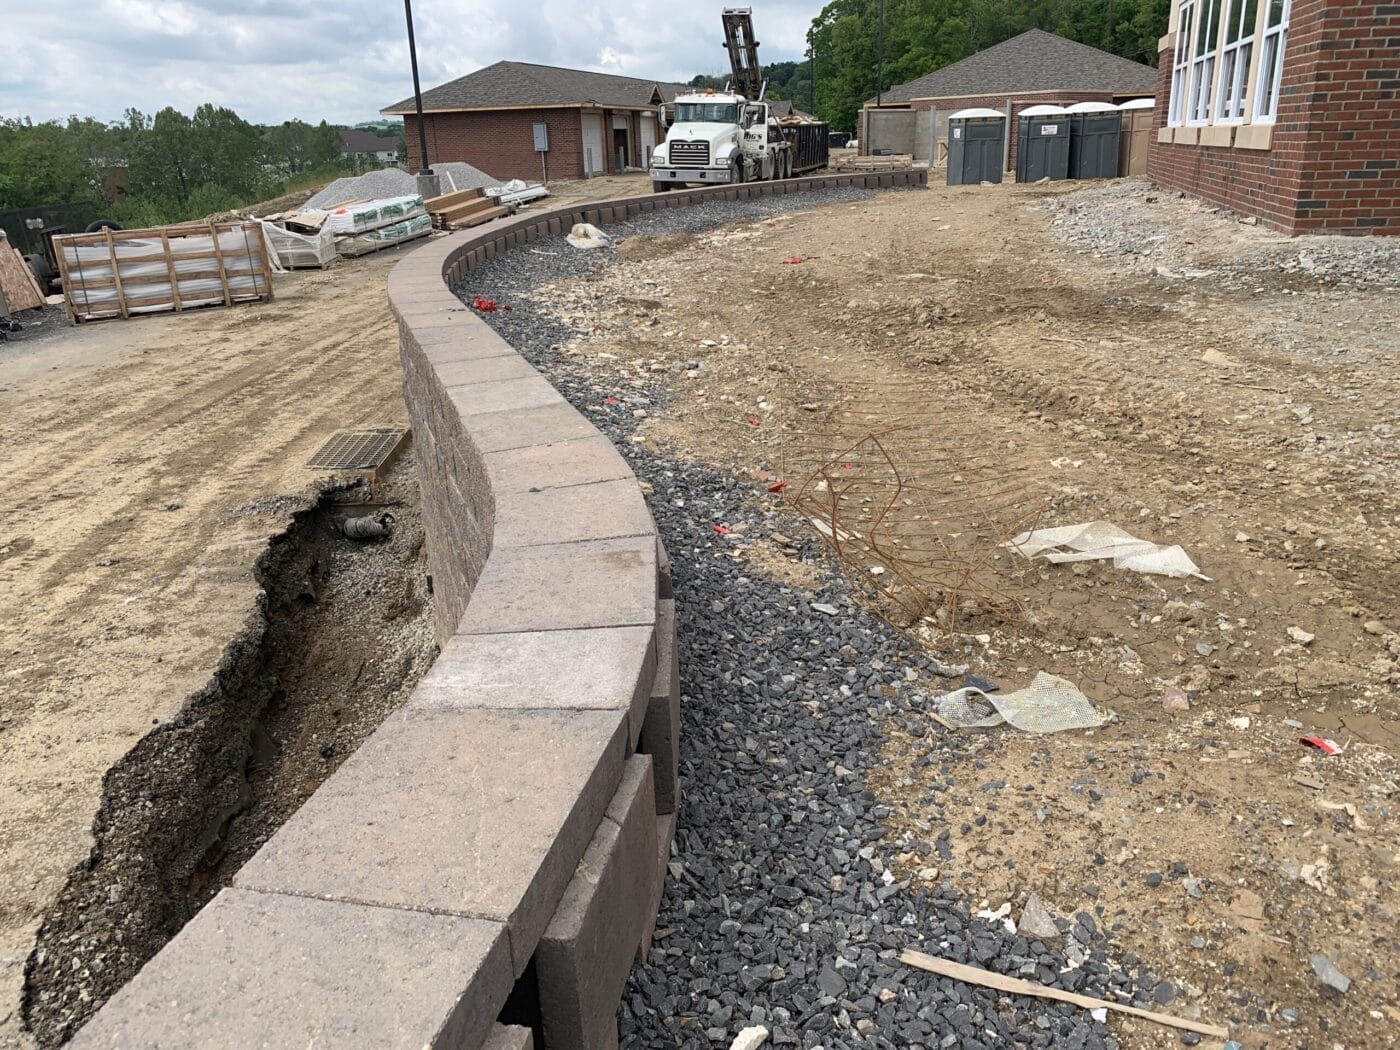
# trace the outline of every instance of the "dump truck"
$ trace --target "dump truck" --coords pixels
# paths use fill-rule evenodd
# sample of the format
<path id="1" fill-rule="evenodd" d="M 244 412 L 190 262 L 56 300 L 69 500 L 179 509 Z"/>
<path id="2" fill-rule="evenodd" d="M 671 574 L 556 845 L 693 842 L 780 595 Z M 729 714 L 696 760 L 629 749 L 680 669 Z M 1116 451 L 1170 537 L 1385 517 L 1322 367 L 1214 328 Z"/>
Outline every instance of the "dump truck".
<path id="1" fill-rule="evenodd" d="M 654 191 L 661 192 L 689 184 L 734 183 L 785 178 L 825 167 L 828 159 L 828 126 L 797 114 L 780 121 L 775 111 L 777 107 L 764 99 L 766 90 L 757 56 L 758 43 L 753 36 L 751 8 L 728 8 L 723 11 L 725 46 L 730 58 L 732 79 L 722 92 L 712 89 L 680 94 L 674 101 L 665 141 L 653 151 L 649 168 Z"/>

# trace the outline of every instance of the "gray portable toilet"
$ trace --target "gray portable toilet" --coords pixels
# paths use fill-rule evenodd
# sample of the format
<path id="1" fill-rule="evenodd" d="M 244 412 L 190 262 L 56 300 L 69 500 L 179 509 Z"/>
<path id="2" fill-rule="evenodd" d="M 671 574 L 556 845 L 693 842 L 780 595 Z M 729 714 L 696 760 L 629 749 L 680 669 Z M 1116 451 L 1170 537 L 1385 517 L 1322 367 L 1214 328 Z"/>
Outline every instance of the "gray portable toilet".
<path id="1" fill-rule="evenodd" d="M 1102 102 L 1081 102 L 1068 107 L 1071 123 L 1071 133 L 1069 155 L 1069 179 L 1116 178 L 1119 171 L 1119 150 L 1123 116 L 1116 106 Z"/>
<path id="2" fill-rule="evenodd" d="M 1016 180 L 1021 183 L 1033 183 L 1045 178 L 1060 180 L 1068 178 L 1071 116 L 1066 108 L 1050 105 L 1035 105 L 1023 110 L 1018 117 L 1017 139 Z"/>
<path id="3" fill-rule="evenodd" d="M 975 185 L 984 181 L 998 183 L 1002 182 L 1006 129 L 1006 115 L 993 109 L 973 108 L 958 111 L 950 115 L 948 123 L 948 150 L 947 185 Z"/>

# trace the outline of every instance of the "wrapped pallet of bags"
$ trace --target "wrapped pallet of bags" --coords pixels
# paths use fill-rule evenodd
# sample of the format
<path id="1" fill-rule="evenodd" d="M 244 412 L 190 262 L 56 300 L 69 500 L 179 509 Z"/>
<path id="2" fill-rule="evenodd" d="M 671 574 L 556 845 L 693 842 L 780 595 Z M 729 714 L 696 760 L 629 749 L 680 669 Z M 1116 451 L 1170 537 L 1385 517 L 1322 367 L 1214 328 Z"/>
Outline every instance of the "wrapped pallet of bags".
<path id="1" fill-rule="evenodd" d="M 336 236 L 352 235 L 395 224 L 426 214 L 421 196 L 406 196 L 402 197 L 386 198 L 331 208 L 325 225 Z"/>
<path id="2" fill-rule="evenodd" d="M 422 213 L 404 221 L 368 230 L 358 234 L 337 236 L 335 240 L 335 249 L 340 255 L 350 257 L 362 255 L 424 236 L 432 231 L 432 221 L 429 215 Z"/>
<path id="3" fill-rule="evenodd" d="M 334 233 L 324 224 L 319 230 L 300 232 L 272 222 L 263 221 L 262 226 L 269 245 L 281 266 L 287 269 L 324 268 L 337 258 Z"/>

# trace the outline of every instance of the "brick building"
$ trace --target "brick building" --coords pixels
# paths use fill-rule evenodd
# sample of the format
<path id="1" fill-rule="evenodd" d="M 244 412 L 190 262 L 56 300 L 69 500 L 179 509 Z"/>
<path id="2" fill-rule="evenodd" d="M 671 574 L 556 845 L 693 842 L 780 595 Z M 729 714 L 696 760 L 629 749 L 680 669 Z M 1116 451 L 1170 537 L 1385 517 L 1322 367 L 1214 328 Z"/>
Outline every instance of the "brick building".
<path id="1" fill-rule="evenodd" d="M 658 107 L 674 98 L 681 86 L 627 77 L 524 63 L 502 61 L 422 93 L 429 164 L 461 160 L 499 179 L 569 179 L 645 167 L 652 149 L 665 137 L 658 119 Z M 381 110 L 382 114 L 403 116 L 410 171 L 420 167 L 418 129 L 414 99 L 409 98 Z M 542 142 L 548 147 L 543 153 L 535 147 Z"/>
<path id="2" fill-rule="evenodd" d="M 1078 102 L 1119 103 L 1156 94 L 1158 73 L 1153 68 L 1047 32 L 1033 29 L 912 81 L 894 87 L 867 102 L 861 112 L 858 132 L 862 154 L 881 147 L 912 154 L 916 161 L 943 165 L 948 115 L 964 109 L 989 108 L 1004 112 L 1010 107 L 1008 170 L 1015 170 L 1019 112 L 1033 105 L 1068 105 Z"/>
<path id="3" fill-rule="evenodd" d="M 1400 5 L 1348 0 L 1174 0 L 1168 34 L 1159 41 L 1160 71 L 1155 139 L 1149 152 L 1148 175 L 1161 185 L 1184 190 L 1245 214 L 1283 232 L 1400 233 Z"/>

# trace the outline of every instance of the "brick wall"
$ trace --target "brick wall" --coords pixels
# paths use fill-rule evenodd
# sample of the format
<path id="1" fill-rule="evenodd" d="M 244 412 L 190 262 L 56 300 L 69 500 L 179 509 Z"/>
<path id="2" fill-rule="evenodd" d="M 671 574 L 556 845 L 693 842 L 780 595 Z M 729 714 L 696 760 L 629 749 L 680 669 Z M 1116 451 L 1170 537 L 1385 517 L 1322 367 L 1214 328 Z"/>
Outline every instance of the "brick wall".
<path id="1" fill-rule="evenodd" d="M 549 137 L 548 176 L 552 179 L 574 179 L 583 177 L 582 138 L 579 109 L 522 109 L 458 113 L 425 113 L 429 163 L 452 161 L 466 162 L 497 178 L 540 181 L 543 173 L 540 157 L 533 147 L 533 124 L 542 121 L 547 124 Z M 419 165 L 419 142 L 416 116 L 404 116 L 409 169 L 415 172 Z"/>
<path id="2" fill-rule="evenodd" d="M 1154 131 L 1147 174 L 1160 185 L 1190 192 L 1241 213 L 1258 216 L 1264 224 L 1288 234 L 1318 232 L 1400 234 L 1400 58 L 1400 5 L 1362 3 L 1355 0 L 1294 0 L 1277 113 L 1269 150 L 1158 142 Z M 1170 50 L 1162 52 L 1155 128 L 1166 126 L 1172 57 Z"/>

